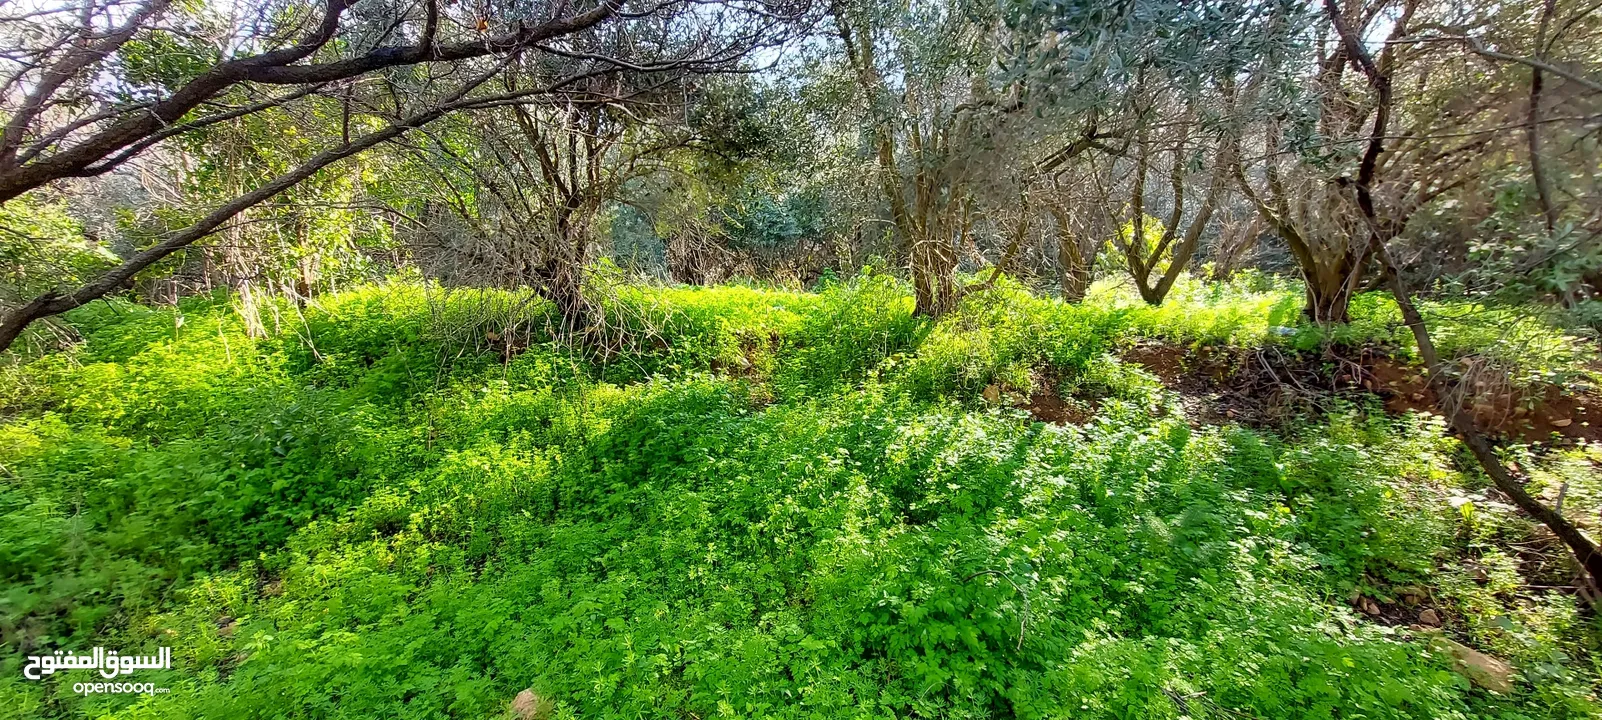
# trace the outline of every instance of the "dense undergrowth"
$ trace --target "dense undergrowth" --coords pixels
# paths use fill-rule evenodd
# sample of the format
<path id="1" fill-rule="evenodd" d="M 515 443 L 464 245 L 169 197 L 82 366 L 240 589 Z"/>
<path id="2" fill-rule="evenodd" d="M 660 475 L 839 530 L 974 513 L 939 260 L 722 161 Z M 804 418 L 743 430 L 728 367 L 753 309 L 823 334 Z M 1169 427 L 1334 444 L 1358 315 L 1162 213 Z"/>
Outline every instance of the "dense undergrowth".
<path id="1" fill-rule="evenodd" d="M 553 717 L 811 717 L 1304 718 L 1597 717 L 1597 626 L 1564 592 L 1533 587 L 1516 545 L 1534 536 L 1530 524 L 1485 498 L 1437 419 L 1349 407 L 1284 436 L 1233 426 L 1193 425 L 1169 390 L 1113 352 L 1129 338 L 1314 348 L 1329 337 L 1297 323 L 1295 289 L 1258 279 L 1221 287 L 1187 282 L 1163 308 L 1143 308 L 1106 287 L 1076 307 L 1003 285 L 934 325 L 914 318 L 906 290 L 888 277 L 868 275 L 809 294 L 752 288 L 622 288 L 607 303 L 619 332 L 607 351 L 577 354 L 540 338 L 541 307 L 506 293 L 445 292 L 408 282 L 356 289 L 300 309 L 282 306 L 268 338 L 251 339 L 225 299 L 194 299 L 173 310 L 98 303 L 72 316 L 86 342 L 7 371 L 0 436 L 0 623 L 7 650 L 0 672 L 0 715 L 12 717 L 498 717 L 528 687 Z M 1371 621 L 1350 608 L 1353 596 L 1389 601 L 1400 587 L 1425 587 L 1455 637 L 1513 661 L 1521 678 L 1510 696 L 1473 687 L 1411 631 Z M 99 645 L 136 651 L 171 645 L 176 669 L 151 675 L 167 695 L 74 697 L 69 673 L 39 682 L 21 680 L 22 655 Z M 1452 321 L 1451 308 L 1437 307 L 1446 348 L 1502 346 L 1525 379 L 1583 376 L 1587 344 L 1543 325 L 1527 331 Z M 1546 486 L 1567 482 L 1570 504 L 1593 516 L 1602 499 L 1594 450 L 1582 447 L 1523 458 Z M 1043 424 L 986 391 L 993 386 L 1095 399 L 1096 415 L 1082 425 Z M 1407 347 L 1382 298 L 1363 297 L 1346 339 Z"/>

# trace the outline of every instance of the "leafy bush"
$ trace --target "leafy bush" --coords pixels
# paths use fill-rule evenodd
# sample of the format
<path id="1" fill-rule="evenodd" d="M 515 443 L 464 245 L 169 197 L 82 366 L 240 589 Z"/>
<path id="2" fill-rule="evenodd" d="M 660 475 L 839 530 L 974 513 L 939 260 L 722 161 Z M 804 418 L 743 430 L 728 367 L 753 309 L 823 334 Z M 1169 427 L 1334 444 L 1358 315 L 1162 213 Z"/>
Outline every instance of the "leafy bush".
<path id="1" fill-rule="evenodd" d="M 790 346 L 778 378 L 778 384 L 788 394 L 822 394 L 833 388 L 848 387 L 864 379 L 884 359 L 913 346 L 923 331 L 923 322 L 912 314 L 914 302 L 896 278 L 866 270 L 848 282 L 829 286 L 819 295 L 817 305 L 806 314 L 788 342 Z"/>
<path id="2" fill-rule="evenodd" d="M 1361 293 L 1352 298 L 1350 324 L 1319 326 L 1302 317 L 1302 289 L 1299 283 L 1241 272 L 1228 283 L 1205 283 L 1184 275 L 1161 306 L 1146 306 L 1129 286 L 1098 282 L 1086 304 L 1122 310 L 1127 333 L 1187 344 L 1221 344 L 1245 347 L 1277 344 L 1303 351 L 1315 351 L 1329 343 L 1351 347 L 1376 344 L 1404 358 L 1416 358 L 1415 340 L 1388 292 Z M 1493 304 L 1460 299 L 1418 300 L 1439 352 L 1446 358 L 1473 356 L 1504 370 L 1514 386 L 1529 387 L 1542 383 L 1563 385 L 1580 378 L 1595 380 L 1593 366 L 1598 358 L 1594 331 L 1584 327 L 1583 313 L 1558 313 L 1538 305 Z"/>
<path id="3" fill-rule="evenodd" d="M 1027 392 L 1033 389 L 1033 373 L 1038 370 L 1070 376 L 1081 373 L 1108 348 L 1112 329 L 1120 318 L 1117 314 L 1035 296 L 1008 280 L 996 288 L 968 297 L 960 308 L 942 319 L 919 344 L 916 356 L 905 361 L 900 377 L 909 391 L 923 398 L 954 394 L 972 396 L 994 382 Z"/>
<path id="4" fill-rule="evenodd" d="M 1143 336 L 1164 338 L 1179 343 L 1222 344 L 1253 346 L 1280 341 L 1285 336 L 1275 330 L 1293 328 L 1301 323 L 1302 293 L 1300 286 L 1283 280 L 1249 272 L 1238 273 L 1229 283 L 1205 283 L 1183 274 L 1161 306 L 1147 306 L 1129 286 L 1098 283 L 1091 295 L 1090 302 L 1125 309 L 1130 330 Z"/>

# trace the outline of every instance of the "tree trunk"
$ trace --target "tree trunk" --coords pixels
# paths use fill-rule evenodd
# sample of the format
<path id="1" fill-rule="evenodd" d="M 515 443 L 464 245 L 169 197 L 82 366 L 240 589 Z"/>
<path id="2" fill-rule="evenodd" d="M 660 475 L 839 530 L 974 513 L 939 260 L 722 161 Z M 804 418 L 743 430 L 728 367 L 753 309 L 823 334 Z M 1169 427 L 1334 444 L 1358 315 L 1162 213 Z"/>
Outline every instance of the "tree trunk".
<path id="1" fill-rule="evenodd" d="M 957 298 L 954 276 L 957 260 L 955 253 L 947 244 L 935 240 L 923 239 L 913 244 L 911 251 L 911 265 L 916 297 L 915 314 L 936 318 L 955 308 Z"/>
<path id="2" fill-rule="evenodd" d="M 567 262 L 554 261 L 546 263 L 536 271 L 536 284 L 539 295 L 553 305 L 561 322 L 560 332 L 561 336 L 574 336 L 592 328 L 597 320 L 595 310 L 585 294 L 580 270 Z"/>
<path id="3" fill-rule="evenodd" d="M 1216 282 L 1228 282 L 1239 268 L 1239 263 L 1255 244 L 1262 231 L 1262 220 L 1260 215 L 1254 215 L 1242 235 L 1231 237 L 1227 235 L 1221 239 L 1221 251 L 1214 261 L 1211 279 Z"/>
<path id="4" fill-rule="evenodd" d="M 1350 322 L 1349 306 L 1352 295 L 1348 286 L 1343 283 L 1333 288 L 1328 288 L 1309 282 L 1306 289 L 1306 301 L 1303 314 L 1310 320 L 1321 325 L 1334 324 L 1345 324 Z"/>
<path id="5" fill-rule="evenodd" d="M 537 290 L 542 297 L 553 304 L 561 320 L 560 336 L 577 337 L 596 327 L 600 320 L 598 310 L 586 295 L 584 288 L 584 274 L 588 264 L 587 218 L 579 211 L 559 213 L 554 224 L 550 247 L 543 252 L 543 260 L 534 272 Z"/>
<path id="6" fill-rule="evenodd" d="M 1079 238 L 1073 233 L 1067 213 L 1060 208 L 1052 207 L 1051 211 L 1056 222 L 1058 249 L 1058 260 L 1062 297 L 1066 302 L 1077 303 L 1084 299 L 1090 283 L 1090 263 L 1081 249 Z M 1093 250 L 1090 260 L 1095 259 Z"/>
<path id="7" fill-rule="evenodd" d="M 1333 324 L 1345 324 L 1350 322 L 1349 306 L 1360 280 L 1361 268 L 1357 267 L 1352 256 L 1348 253 L 1337 261 L 1303 269 L 1306 289 L 1304 315 L 1311 321 L 1322 325 Z"/>
<path id="8" fill-rule="evenodd" d="M 1555 232 L 1560 213 L 1554 203 L 1552 190 L 1543 166 L 1540 129 L 1543 86 L 1544 82 L 1542 68 L 1532 66 L 1526 127 L 1527 140 L 1531 171 L 1546 229 L 1549 235 Z M 1543 57 L 1549 23 L 1555 13 L 1555 0 L 1545 0 L 1536 41 L 1535 58 L 1539 60 Z"/>

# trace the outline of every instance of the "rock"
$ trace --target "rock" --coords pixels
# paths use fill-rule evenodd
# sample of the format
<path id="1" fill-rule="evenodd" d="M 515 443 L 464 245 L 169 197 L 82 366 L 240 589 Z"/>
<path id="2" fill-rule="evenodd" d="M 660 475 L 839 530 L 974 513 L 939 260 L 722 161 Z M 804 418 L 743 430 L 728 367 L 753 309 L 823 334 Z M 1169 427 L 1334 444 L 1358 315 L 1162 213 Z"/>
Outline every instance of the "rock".
<path id="1" fill-rule="evenodd" d="M 1562 419 L 1553 420 L 1549 423 L 1554 427 L 1559 428 L 1567 427 L 1572 424 L 1573 420 L 1569 418 L 1564 418 Z"/>
<path id="2" fill-rule="evenodd" d="M 1422 401 L 1425 397 L 1423 393 L 1414 392 L 1410 395 L 1410 399 L 1414 401 Z"/>
<path id="3" fill-rule="evenodd" d="M 1431 632 L 1430 647 L 1433 651 L 1443 654 L 1450 660 L 1453 670 L 1484 689 L 1501 694 L 1512 693 L 1514 668 L 1506 662 L 1475 650 L 1450 639 L 1437 632 Z"/>
<path id="4" fill-rule="evenodd" d="M 1425 609 L 1419 615 L 1418 619 L 1420 624 L 1430 627 L 1440 627 L 1442 623 L 1438 613 L 1433 609 Z"/>
<path id="5" fill-rule="evenodd" d="M 985 401 L 993 404 L 999 402 L 1000 398 L 1000 387 L 996 384 L 990 384 L 983 389 L 982 394 Z"/>
<path id="6" fill-rule="evenodd" d="M 1365 613 L 1371 616 L 1380 616 L 1381 610 L 1377 603 L 1368 598 L 1360 598 L 1360 609 Z"/>
<path id="7" fill-rule="evenodd" d="M 542 720 L 551 716 L 554 710 L 552 703 L 548 700 L 536 694 L 530 688 L 522 691 L 514 698 L 511 708 L 515 716 L 521 720 Z"/>

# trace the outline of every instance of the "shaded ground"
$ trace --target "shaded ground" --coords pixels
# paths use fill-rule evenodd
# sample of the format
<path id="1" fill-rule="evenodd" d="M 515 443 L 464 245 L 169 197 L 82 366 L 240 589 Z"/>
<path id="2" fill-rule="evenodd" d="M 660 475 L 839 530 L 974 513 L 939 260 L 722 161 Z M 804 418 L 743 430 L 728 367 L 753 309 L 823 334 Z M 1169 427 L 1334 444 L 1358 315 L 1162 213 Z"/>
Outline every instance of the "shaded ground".
<path id="1" fill-rule="evenodd" d="M 1276 348 L 1249 349 L 1204 347 L 1194 348 L 1154 341 L 1142 341 L 1123 350 L 1122 359 L 1141 366 L 1182 395 L 1182 401 L 1198 422 L 1235 421 L 1262 427 L 1284 427 L 1292 420 L 1328 410 L 1335 401 L 1364 402 L 1377 397 L 1392 414 L 1410 411 L 1436 412 L 1436 397 L 1416 365 L 1367 348 L 1350 357 L 1329 352 L 1318 358 L 1284 352 Z M 1482 429 L 1496 436 L 1528 442 L 1542 442 L 1560 438 L 1602 441 L 1602 395 L 1548 385 L 1533 391 L 1520 391 L 1490 369 L 1471 369 L 1466 382 L 1474 388 L 1474 394 L 1465 400 Z"/>
<path id="2" fill-rule="evenodd" d="M 1367 348 L 1353 357 L 1333 355 L 1309 357 L 1285 353 L 1275 348 L 1255 349 L 1198 347 L 1194 349 L 1156 341 L 1142 341 L 1123 350 L 1122 360 L 1141 366 L 1179 394 L 1190 417 L 1197 423 L 1235 422 L 1273 429 L 1288 429 L 1297 420 L 1329 409 L 1338 401 L 1360 403 L 1378 400 L 1388 413 L 1436 412 L 1436 396 L 1416 365 Z M 1550 386 L 1521 392 L 1495 373 L 1470 367 L 1465 381 L 1475 392 L 1466 402 L 1480 428 L 1502 439 L 1533 443 L 1602 442 L 1602 399 L 1595 392 Z M 1451 608 L 1437 603 L 1428 587 L 1399 587 L 1382 597 L 1353 594 L 1349 604 L 1376 622 L 1419 630 L 1453 626 L 1458 619 Z M 1546 528 L 1536 525 L 1530 537 L 1513 545 L 1523 577 L 1550 587 L 1566 587 L 1578 592 L 1576 569 L 1566 550 Z M 1483 584 L 1488 579 L 1472 558 L 1463 558 L 1464 569 Z M 1476 503 L 1507 505 L 1501 495 L 1490 488 Z"/>
<path id="3" fill-rule="evenodd" d="M 1373 598 L 1355 593 L 1350 600 L 1353 607 L 1377 622 L 1398 626 L 1407 626 L 1414 629 L 1437 628 L 1451 621 L 1451 611 L 1440 603 L 1429 588 L 1421 586 L 1404 586 L 1393 588 L 1388 597 Z"/>
<path id="4" fill-rule="evenodd" d="M 1232 421 L 1277 430 L 1289 429 L 1298 421 L 1331 409 L 1338 402 L 1371 403 L 1378 399 L 1388 413 L 1437 412 L 1437 398 L 1418 366 L 1368 348 L 1351 357 L 1327 353 L 1320 358 L 1287 353 L 1275 348 L 1249 349 L 1181 346 L 1147 339 L 1122 350 L 1122 360 L 1142 367 L 1178 393 L 1188 415 L 1197 425 Z M 1602 397 L 1591 391 L 1549 385 L 1522 392 L 1492 369 L 1468 368 L 1463 384 L 1474 392 L 1464 402 L 1482 429 L 1505 440 L 1559 444 L 1602 441 Z M 1461 613 L 1468 611 L 1423 585 L 1407 585 L 1354 593 L 1347 599 L 1352 608 L 1376 623 L 1393 626 L 1433 638 L 1452 659 L 1454 668 L 1480 686 L 1508 692 L 1515 670 L 1507 662 L 1451 639 L 1474 642 L 1463 630 L 1473 623 Z M 1542 589 L 1585 595 L 1578 569 L 1568 551 L 1545 527 L 1535 524 L 1526 538 L 1510 543 L 1527 593 Z M 1476 557 L 1465 555 L 1456 559 L 1459 569 L 1483 587 L 1491 579 Z M 1472 501 L 1516 512 L 1493 487 Z"/>
<path id="5" fill-rule="evenodd" d="M 1099 403 L 1093 399 L 1088 400 L 1077 398 L 1065 399 L 1058 391 L 1060 380 L 1052 374 L 1037 374 L 1033 383 L 1033 391 L 1025 402 L 1015 406 L 1028 412 L 1036 419 L 1047 423 L 1080 425 L 1089 421 L 1099 409 Z"/>

